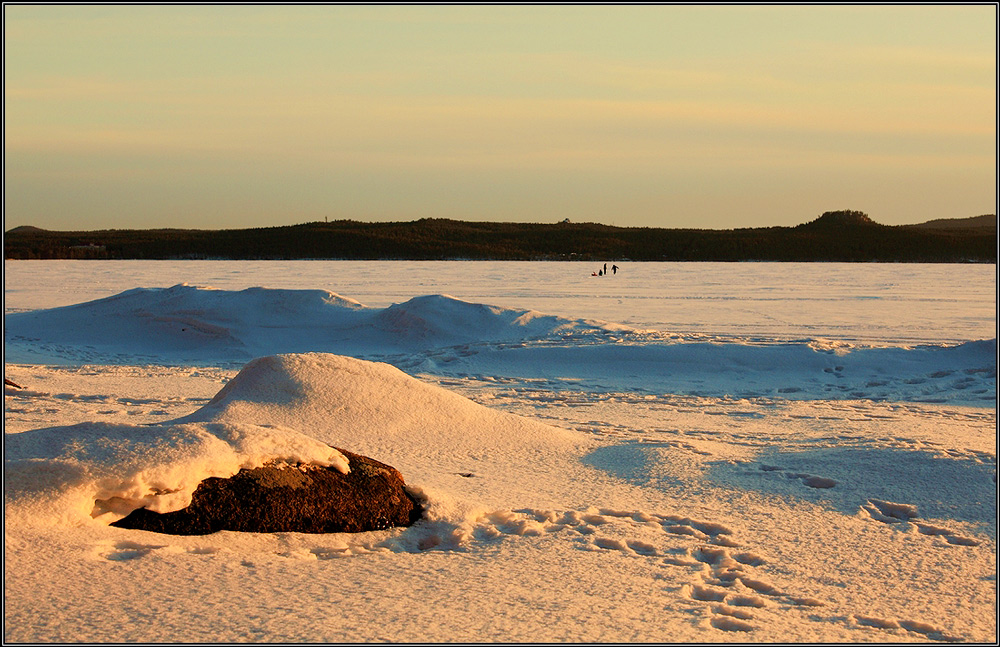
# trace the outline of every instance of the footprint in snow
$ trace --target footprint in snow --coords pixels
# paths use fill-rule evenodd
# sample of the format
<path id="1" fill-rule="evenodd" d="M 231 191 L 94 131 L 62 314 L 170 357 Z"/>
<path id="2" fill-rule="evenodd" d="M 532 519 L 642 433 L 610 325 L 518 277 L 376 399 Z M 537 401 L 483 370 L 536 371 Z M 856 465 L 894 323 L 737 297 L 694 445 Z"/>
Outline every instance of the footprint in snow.
<path id="1" fill-rule="evenodd" d="M 708 612 L 705 626 L 721 632 L 750 633 L 771 614 L 788 609 L 822 607 L 825 603 L 815 598 L 790 593 L 757 571 L 769 562 L 759 554 L 741 547 L 730 528 L 720 523 L 677 515 L 590 508 L 583 510 L 558 511 L 529 509 L 492 511 L 477 518 L 472 523 L 422 522 L 408 529 L 353 535 L 337 534 L 332 543 L 278 553 L 290 558 L 327 560 L 380 551 L 419 553 L 427 551 L 469 550 L 479 544 L 489 544 L 510 537 L 539 537 L 559 534 L 571 539 L 578 548 L 590 551 L 608 551 L 632 558 L 653 560 L 655 566 L 666 569 L 686 568 L 693 578 L 679 588 L 681 596 Z M 921 534 L 943 536 L 950 544 L 975 545 L 950 530 L 914 520 L 918 518 L 916 506 L 870 499 L 864 508 L 873 519 L 886 523 L 913 523 Z M 957 640 L 935 626 L 920 621 L 883 619 L 849 614 L 848 624 L 893 632 L 898 635 L 916 634 L 928 640 L 945 641 Z M 216 548 L 188 548 L 124 541 L 99 545 L 98 555 L 112 561 L 125 561 L 143 558 L 159 550 L 200 555 L 216 553 Z M 782 468 L 762 464 L 761 471 L 783 472 Z M 793 474 L 793 478 L 805 478 L 809 475 Z"/>
<path id="2" fill-rule="evenodd" d="M 693 601 L 711 604 L 709 625 L 719 630 L 749 632 L 756 627 L 748 621 L 755 619 L 754 611 L 766 609 L 796 607 L 819 607 L 825 604 L 814 598 L 789 594 L 774 584 L 754 573 L 754 567 L 766 564 L 764 558 L 752 552 L 735 552 L 719 547 L 703 545 L 687 551 L 687 555 L 693 564 L 700 567 L 696 581 L 681 588 L 682 592 Z M 685 563 L 675 560 L 668 563 L 679 565 Z"/>
<path id="3" fill-rule="evenodd" d="M 175 553 L 182 552 L 193 555 L 209 555 L 219 552 L 219 548 L 211 547 L 191 547 L 183 548 L 168 544 L 147 544 L 131 541 L 120 541 L 116 542 L 102 542 L 97 545 L 96 552 L 99 557 L 111 561 L 129 561 L 144 558 L 159 550 L 168 553 Z"/>
<path id="4" fill-rule="evenodd" d="M 789 479 L 799 479 L 805 486 L 816 489 L 827 489 L 835 487 L 838 483 L 836 480 L 824 477 L 812 475 L 804 473 L 789 472 L 780 467 L 762 464 L 758 467 L 760 471 L 782 474 Z"/>
<path id="5" fill-rule="evenodd" d="M 946 642 L 960 642 L 960 638 L 948 635 L 942 629 L 921 621 L 885 619 L 860 615 L 853 615 L 848 618 L 849 623 L 858 626 L 890 631 L 896 635 L 907 635 L 903 632 L 919 634 L 929 639 Z"/>
<path id="6" fill-rule="evenodd" d="M 873 520 L 887 524 L 902 524 L 911 522 L 920 534 L 931 536 L 941 536 L 948 544 L 962 546 L 978 546 L 981 542 L 973 538 L 961 535 L 947 528 L 934 525 L 920 521 L 916 521 L 919 517 L 916 505 L 892 502 L 875 499 L 868 499 L 867 503 L 861 506 L 861 511 Z"/>
<path id="7" fill-rule="evenodd" d="M 710 615 L 708 625 L 717 630 L 729 632 L 748 632 L 754 630 L 754 611 L 767 608 L 818 607 L 825 604 L 814 598 L 790 594 L 755 571 L 768 561 L 753 551 L 741 549 L 730 528 L 720 523 L 677 515 L 598 509 L 558 512 L 532 510 L 498 511 L 485 515 L 478 520 L 479 526 L 473 534 L 480 541 L 495 540 L 505 535 L 538 536 L 549 533 L 564 533 L 575 540 L 579 548 L 592 551 L 612 551 L 630 557 L 653 559 L 663 568 L 683 567 L 692 571 L 695 580 L 681 587 L 681 594 L 694 603 L 707 605 Z"/>

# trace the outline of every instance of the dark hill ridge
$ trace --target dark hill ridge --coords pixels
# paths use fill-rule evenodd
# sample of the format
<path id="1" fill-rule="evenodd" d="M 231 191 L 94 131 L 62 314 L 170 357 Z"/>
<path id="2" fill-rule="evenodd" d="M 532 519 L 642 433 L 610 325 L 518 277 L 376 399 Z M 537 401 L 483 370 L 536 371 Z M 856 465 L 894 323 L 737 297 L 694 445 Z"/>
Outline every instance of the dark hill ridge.
<path id="1" fill-rule="evenodd" d="M 47 233 L 47 230 L 32 226 L 20 226 L 10 230 L 6 233 L 7 235 L 14 234 L 28 234 L 43 233 Z"/>
<path id="2" fill-rule="evenodd" d="M 997 226 L 997 215 L 989 214 L 979 216 L 967 218 L 936 219 L 923 223 L 907 226 L 917 228 L 942 229 L 991 229 L 996 232 Z"/>
<path id="3" fill-rule="evenodd" d="M 844 210 L 842 211 L 826 212 L 814 220 L 799 226 L 799 228 L 826 229 L 830 229 L 854 227 L 882 227 L 886 226 L 875 222 L 866 214 L 859 211 Z"/>
<path id="4" fill-rule="evenodd" d="M 592 223 L 561 222 L 553 224 L 470 222 L 441 219 L 423 219 L 411 222 L 365 223 L 345 220 L 276 227 L 233 230 L 114 230 L 69 232 L 47 231 L 32 227 L 16 227 L 5 234 L 5 259 L 56 258 L 133 259 L 233 259 L 481 260 L 765 261 L 996 262 L 996 216 L 934 221 L 922 225 L 890 226 L 879 224 L 861 211 L 830 211 L 798 227 L 775 227 L 722 230 L 616 227 Z"/>

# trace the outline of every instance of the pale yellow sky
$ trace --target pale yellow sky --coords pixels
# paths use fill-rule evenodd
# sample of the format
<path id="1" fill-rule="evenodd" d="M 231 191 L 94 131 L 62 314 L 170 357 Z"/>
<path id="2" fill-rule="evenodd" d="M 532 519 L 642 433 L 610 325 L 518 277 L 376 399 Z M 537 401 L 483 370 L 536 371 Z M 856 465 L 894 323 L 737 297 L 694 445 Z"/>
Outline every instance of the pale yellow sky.
<path id="1" fill-rule="evenodd" d="M 26 224 L 51 229 L 187 227 L 228 228 L 286 225 L 321 219 L 411 220 L 423 217 L 533 222 L 588 221 L 625 226 L 728 228 L 799 224 L 831 209 L 859 209 L 885 225 L 995 213 L 997 197 L 996 5 L 936 6 L 670 6 L 52 6 L 4 5 L 5 109 L 4 229 Z"/>

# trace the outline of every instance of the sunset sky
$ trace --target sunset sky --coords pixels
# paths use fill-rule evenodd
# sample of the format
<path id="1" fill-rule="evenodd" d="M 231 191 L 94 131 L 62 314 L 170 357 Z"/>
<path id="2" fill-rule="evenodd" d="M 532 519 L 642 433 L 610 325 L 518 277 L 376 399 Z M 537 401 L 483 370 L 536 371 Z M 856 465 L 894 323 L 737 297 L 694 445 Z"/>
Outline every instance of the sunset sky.
<path id="1" fill-rule="evenodd" d="M 55 230 L 170 227 L 214 229 L 286 225 L 321 220 L 405 221 L 425 217 L 524 222 L 588 221 L 621 226 L 728 228 L 800 224 L 828 210 L 857 209 L 886 225 L 995 213 L 997 197 L 997 6 L 959 6 L 670 6 L 337 6 L 4 6 L 5 97 L 4 230 L 24 224 Z"/>

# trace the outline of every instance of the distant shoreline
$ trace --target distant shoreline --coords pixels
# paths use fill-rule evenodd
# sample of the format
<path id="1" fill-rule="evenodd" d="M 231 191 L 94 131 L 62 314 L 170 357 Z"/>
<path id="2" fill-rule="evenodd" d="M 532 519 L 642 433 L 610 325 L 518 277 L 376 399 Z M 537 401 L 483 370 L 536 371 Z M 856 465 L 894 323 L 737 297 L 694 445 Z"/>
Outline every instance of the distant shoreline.
<path id="1" fill-rule="evenodd" d="M 484 222 L 426 219 L 411 222 L 365 223 L 353 221 L 318 222 L 278 227 L 226 230 L 155 229 L 151 230 L 49 231 L 32 227 L 17 227 L 5 233 L 5 259 L 192 260 L 390 260 L 647 262 L 651 261 L 768 262 L 859 262 L 996 263 L 997 248 L 996 216 L 990 215 L 956 219 L 940 219 L 914 225 L 887 226 L 875 222 L 860 211 L 827 212 L 812 221 L 797 226 L 722 230 L 616 227 L 592 223 L 563 222 L 550 224 Z"/>
<path id="2" fill-rule="evenodd" d="M 242 258 L 204 257 L 192 258 L 5 258 L 4 260 L 13 262 L 26 261 L 65 260 L 100 261 L 142 261 L 172 263 L 182 262 L 292 262 L 360 262 L 383 263 L 559 263 L 600 264 L 606 261 L 599 259 L 525 259 L 451 258 L 415 259 L 395 258 L 329 258 L 321 257 L 299 258 Z M 715 263 L 738 264 L 840 264 L 924 264 L 947 265 L 996 265 L 996 260 L 983 261 L 977 260 L 943 260 L 939 261 L 907 260 L 768 260 L 751 259 L 735 260 L 656 260 L 612 259 L 606 262 L 628 263 Z"/>

